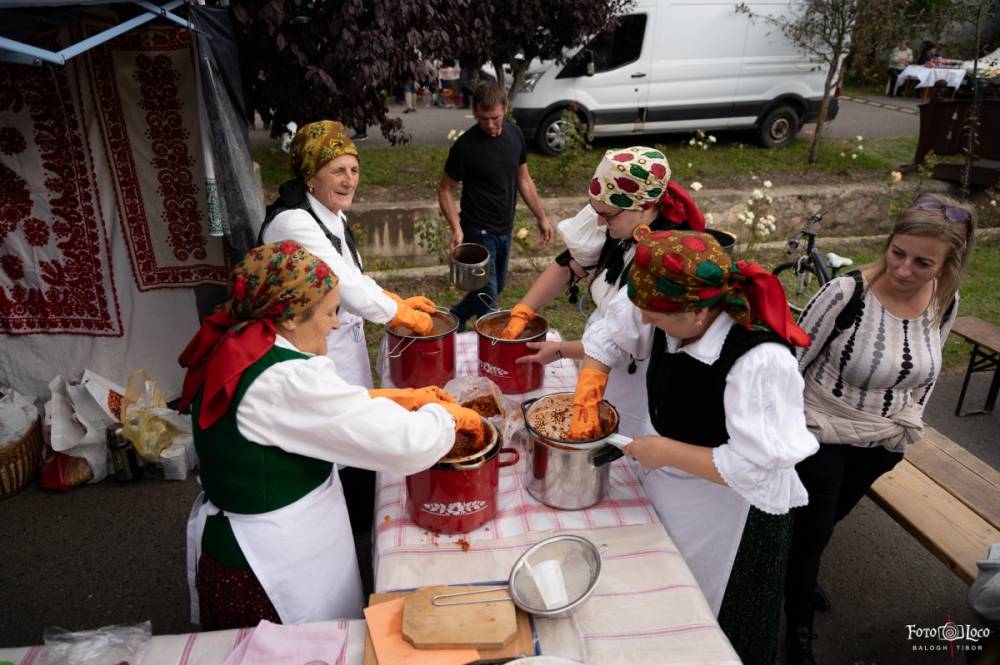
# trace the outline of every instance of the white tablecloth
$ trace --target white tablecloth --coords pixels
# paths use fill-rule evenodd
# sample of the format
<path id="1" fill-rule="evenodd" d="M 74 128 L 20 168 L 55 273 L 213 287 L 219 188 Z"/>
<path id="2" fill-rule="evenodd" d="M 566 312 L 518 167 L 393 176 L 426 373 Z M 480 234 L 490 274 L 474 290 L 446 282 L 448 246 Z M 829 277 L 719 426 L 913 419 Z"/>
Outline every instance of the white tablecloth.
<path id="1" fill-rule="evenodd" d="M 917 80 L 916 88 L 932 87 L 939 80 L 945 81 L 948 87 L 956 88 L 960 86 L 965 76 L 964 68 L 933 68 L 917 65 L 908 65 L 900 74 L 897 79 L 897 90 L 907 79 L 912 78 Z"/>
<path id="2" fill-rule="evenodd" d="M 140 665 L 222 665 L 234 647 L 249 635 L 251 628 L 178 635 L 153 636 L 149 648 Z M 346 631 L 347 637 L 344 649 L 336 658 L 329 661 L 329 665 L 359 665 L 363 664 L 365 636 L 367 632 L 365 622 L 360 620 L 347 621 L 343 620 L 321 623 L 333 631 Z M 33 665 L 39 661 L 44 647 L 34 646 L 14 649 L 0 649 L 0 661 L 9 661 L 17 665 Z"/>
<path id="3" fill-rule="evenodd" d="M 527 494 L 521 480 L 525 471 L 523 463 L 501 469 L 497 518 L 467 535 L 434 535 L 414 525 L 405 514 L 405 484 L 400 476 L 378 474 L 373 555 L 376 591 L 382 592 L 431 585 L 505 581 L 516 559 L 532 544 L 558 533 L 575 533 L 607 547 L 603 560 L 602 576 L 592 596 L 570 619 L 535 619 L 541 652 L 595 664 L 723 664 L 739 662 L 684 561 L 657 518 L 629 464 L 621 458 L 612 465 L 608 499 L 584 511 L 561 511 L 546 507 Z M 547 366 L 542 389 L 528 395 L 506 396 L 512 405 L 528 397 L 574 389 L 576 377 L 575 363 L 565 360 Z M 478 367 L 475 334 L 467 333 L 456 336 L 457 374 L 474 375 Z M 524 445 L 517 439 L 504 445 Z M 383 370 L 383 386 L 388 377 Z"/>

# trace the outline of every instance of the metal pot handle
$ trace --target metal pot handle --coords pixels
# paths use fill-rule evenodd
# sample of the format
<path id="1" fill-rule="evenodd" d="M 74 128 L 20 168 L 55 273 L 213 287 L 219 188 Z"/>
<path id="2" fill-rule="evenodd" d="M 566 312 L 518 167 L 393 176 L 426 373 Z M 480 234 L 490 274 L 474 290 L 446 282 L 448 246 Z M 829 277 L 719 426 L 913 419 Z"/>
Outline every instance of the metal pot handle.
<path id="1" fill-rule="evenodd" d="M 493 297 L 486 293 L 481 292 L 477 294 L 477 298 L 487 307 L 493 312 L 499 310 L 498 303 Z"/>
<path id="2" fill-rule="evenodd" d="M 487 272 L 485 268 L 476 268 L 478 269 L 473 269 L 471 272 L 474 277 L 481 277 L 486 276 Z"/>
<path id="3" fill-rule="evenodd" d="M 612 445 L 607 445 L 598 449 L 591 454 L 591 462 L 597 468 L 621 458 L 624 454 L 622 449 Z"/>
<path id="4" fill-rule="evenodd" d="M 416 339 L 410 336 L 409 338 L 401 338 L 392 349 L 387 350 L 387 356 L 390 358 L 399 358 L 409 345 Z"/>
<path id="5" fill-rule="evenodd" d="M 514 455 L 513 459 L 505 462 L 501 461 L 498 466 L 502 468 L 512 466 L 518 463 L 520 459 L 520 453 L 516 448 L 504 447 L 499 450 L 498 455 L 502 455 L 506 453 Z"/>

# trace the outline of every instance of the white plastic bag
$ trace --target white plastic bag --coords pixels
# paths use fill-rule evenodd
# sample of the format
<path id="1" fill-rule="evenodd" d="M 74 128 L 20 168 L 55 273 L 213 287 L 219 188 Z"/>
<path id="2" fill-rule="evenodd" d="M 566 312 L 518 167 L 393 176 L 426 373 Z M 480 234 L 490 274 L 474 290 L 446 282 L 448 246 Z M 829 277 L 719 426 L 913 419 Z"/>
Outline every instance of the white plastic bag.
<path id="1" fill-rule="evenodd" d="M 459 376 L 448 382 L 444 388 L 459 404 L 465 405 L 480 397 L 489 396 L 494 399 L 500 411 L 500 415 L 487 417 L 488 421 L 496 427 L 501 436 L 501 445 L 510 445 L 513 438 L 521 422 L 520 412 L 509 404 L 496 384 L 488 378 L 475 376 Z"/>
<path id="2" fill-rule="evenodd" d="M 21 439 L 24 435 L 34 424 L 38 417 L 38 412 L 33 404 L 11 388 L 0 387 L 0 449 Z"/>
<path id="3" fill-rule="evenodd" d="M 71 386 L 61 375 L 57 375 L 49 384 L 51 396 L 44 406 L 43 437 L 52 450 L 85 459 L 93 472 L 91 483 L 98 483 L 108 475 L 108 453 L 105 440 L 104 425 L 98 425 L 108 419 L 109 424 L 113 421 L 98 407 L 92 392 L 85 386 Z M 77 408 L 73 395 L 77 396 L 81 407 Z M 96 427 L 101 428 L 98 434 Z"/>
<path id="4" fill-rule="evenodd" d="M 46 627 L 43 634 L 45 646 L 36 665 L 139 665 L 147 651 L 151 637 L 151 622 L 147 621 L 139 624 L 106 626 L 93 630 L 72 632 L 56 627 Z"/>

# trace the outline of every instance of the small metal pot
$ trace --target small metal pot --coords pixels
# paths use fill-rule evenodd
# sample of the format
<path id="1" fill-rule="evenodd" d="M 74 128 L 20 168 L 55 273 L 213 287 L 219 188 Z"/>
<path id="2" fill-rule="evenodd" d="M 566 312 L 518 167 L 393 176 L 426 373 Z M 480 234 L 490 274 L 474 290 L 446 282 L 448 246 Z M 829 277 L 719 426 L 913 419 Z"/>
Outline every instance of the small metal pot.
<path id="1" fill-rule="evenodd" d="M 607 423 L 605 436 L 589 441 L 567 441 L 544 435 L 535 426 L 538 416 L 549 408 L 571 412 L 574 393 L 567 392 L 552 394 L 523 402 L 522 408 L 528 440 L 525 486 L 529 493 L 543 504 L 559 509 L 574 510 L 586 508 L 600 502 L 606 494 L 610 471 L 610 466 L 605 457 L 608 452 L 608 439 L 618 430 L 619 416 L 615 407 L 605 400 L 599 406 L 601 421 Z"/>
<path id="2" fill-rule="evenodd" d="M 457 246 L 451 253 L 450 271 L 453 284 L 460 289 L 468 291 L 476 291 L 486 286 L 490 276 L 490 252 L 485 246 L 474 243 L 464 243 Z"/>

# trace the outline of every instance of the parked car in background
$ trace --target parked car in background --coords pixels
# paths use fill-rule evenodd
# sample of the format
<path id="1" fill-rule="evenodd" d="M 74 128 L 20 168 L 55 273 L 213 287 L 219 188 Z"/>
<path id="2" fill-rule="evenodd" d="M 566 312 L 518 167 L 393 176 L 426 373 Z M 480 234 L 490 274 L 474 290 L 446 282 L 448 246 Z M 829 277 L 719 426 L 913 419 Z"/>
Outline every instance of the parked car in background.
<path id="1" fill-rule="evenodd" d="M 826 72 L 799 52 L 763 15 L 785 15 L 802 0 L 768 0 L 747 2 L 753 16 L 736 11 L 734 0 L 639 0 L 617 27 L 597 34 L 560 66 L 552 62 L 530 70 L 514 100 L 513 115 L 526 137 L 547 154 L 558 154 L 564 148 L 566 123 L 563 113 L 568 108 L 597 136 L 617 136 L 697 130 L 754 129 L 763 145 L 774 147 L 789 144 L 804 124 L 817 120 Z M 837 117 L 838 100 L 833 98 L 827 120 Z"/>

